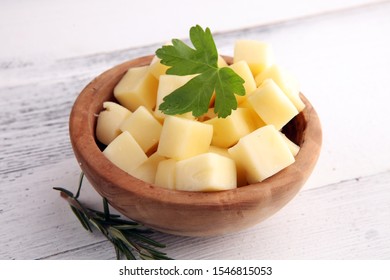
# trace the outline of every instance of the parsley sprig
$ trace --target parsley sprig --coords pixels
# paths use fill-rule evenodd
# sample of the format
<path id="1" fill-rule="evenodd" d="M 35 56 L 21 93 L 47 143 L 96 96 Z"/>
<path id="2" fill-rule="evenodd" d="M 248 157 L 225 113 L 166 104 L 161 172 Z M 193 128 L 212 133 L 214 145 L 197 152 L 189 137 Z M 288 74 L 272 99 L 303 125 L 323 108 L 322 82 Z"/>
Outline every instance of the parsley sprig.
<path id="1" fill-rule="evenodd" d="M 198 74 L 184 85 L 174 91 L 163 99 L 164 102 L 159 106 L 159 110 L 168 115 L 185 114 L 183 113 L 192 112 L 193 116 L 198 117 L 204 114 L 208 111 L 211 99 L 215 91 L 215 101 L 214 110 L 218 117 L 225 118 L 231 114 L 232 110 L 237 109 L 237 103 L 235 95 L 245 95 L 244 80 L 229 67 L 218 68 L 218 54 L 213 37 L 209 28 L 203 29 L 198 24 L 190 29 L 190 39 L 194 47 L 192 48 L 179 39 L 172 39 L 172 45 L 166 45 L 160 48 L 156 51 L 156 55 L 161 59 L 161 63 L 170 67 L 166 73 L 179 76 Z"/>

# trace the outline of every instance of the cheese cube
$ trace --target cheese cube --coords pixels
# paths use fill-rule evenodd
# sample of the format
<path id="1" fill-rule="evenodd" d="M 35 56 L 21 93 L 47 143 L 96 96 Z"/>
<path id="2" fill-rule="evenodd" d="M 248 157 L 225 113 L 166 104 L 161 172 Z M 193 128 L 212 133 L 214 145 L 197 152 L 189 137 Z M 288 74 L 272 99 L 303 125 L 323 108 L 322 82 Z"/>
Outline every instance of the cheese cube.
<path id="1" fill-rule="evenodd" d="M 207 124 L 196 121 L 174 116 L 167 116 L 164 122 L 157 151 L 160 155 L 178 160 L 188 158 L 207 151 L 210 145 L 212 139 L 213 131 L 212 125 Z"/>
<path id="2" fill-rule="evenodd" d="M 218 58 L 217 64 L 219 68 L 225 67 L 229 66 L 228 65 L 225 60 L 224 60 L 222 56 L 219 55 Z"/>
<path id="3" fill-rule="evenodd" d="M 206 113 L 202 115 L 197 118 L 198 121 L 203 122 L 211 119 L 217 117 L 217 114 L 215 112 L 215 108 L 209 108 L 207 112 Z"/>
<path id="4" fill-rule="evenodd" d="M 113 140 L 121 133 L 120 127 L 121 123 L 132 113 L 128 109 L 114 102 L 108 102 L 103 103 L 104 110 L 100 112 L 97 120 L 96 131 L 96 136 L 99 141 L 104 144 L 107 145 Z"/>
<path id="5" fill-rule="evenodd" d="M 156 117 L 160 118 L 164 118 L 165 114 L 161 111 L 160 112 L 159 107 L 163 101 L 164 97 L 165 97 L 170 94 L 175 90 L 179 88 L 184 85 L 196 75 L 179 76 L 177 75 L 161 75 L 160 78 L 157 91 L 156 107 L 155 112 Z"/>
<path id="6" fill-rule="evenodd" d="M 285 141 L 278 130 L 277 131 L 273 125 L 268 125 L 254 131 L 250 134 L 240 139 L 240 141 L 234 146 L 228 150 L 228 151 L 236 161 L 244 167 L 247 173 L 247 179 L 249 183 L 254 183 L 262 181 L 278 172 L 296 161 L 291 153 Z"/>
<path id="7" fill-rule="evenodd" d="M 161 75 L 164 75 L 169 67 L 161 63 L 161 59 L 160 59 L 156 56 L 155 55 L 151 62 L 149 69 L 150 73 L 157 79 L 159 79 Z"/>
<path id="8" fill-rule="evenodd" d="M 192 114 L 191 110 L 190 112 L 182 113 L 184 114 L 178 114 L 174 116 L 177 116 L 178 117 L 187 119 L 194 120 L 196 119 Z"/>
<path id="9" fill-rule="evenodd" d="M 300 147 L 288 138 L 284 133 L 281 132 L 279 133 L 283 136 L 282 137 L 285 141 L 290 151 L 294 157 L 297 155 L 300 149 Z"/>
<path id="10" fill-rule="evenodd" d="M 125 131 L 118 136 L 103 150 L 103 154 L 114 164 L 121 169 L 129 174 L 148 159 L 146 155 L 136 141 L 129 132 Z"/>
<path id="11" fill-rule="evenodd" d="M 298 110 L 296 108 L 279 87 L 275 83 L 272 79 L 267 79 L 262 83 L 260 87 L 255 90 L 248 98 L 248 102 L 249 102 L 260 117 L 266 124 L 271 124 L 275 126 L 279 130 L 286 124 L 295 116 L 298 114 Z"/>
<path id="12" fill-rule="evenodd" d="M 272 79 L 281 89 L 295 106 L 299 112 L 303 110 L 305 106 L 299 95 L 300 90 L 299 89 L 299 85 L 296 79 L 289 73 L 283 68 L 275 64 L 262 71 L 259 75 L 257 75 L 255 79 L 257 86 L 260 86 L 262 82 L 263 82 L 267 79 Z"/>
<path id="13" fill-rule="evenodd" d="M 230 158 L 213 153 L 205 153 L 184 160 L 178 161 L 176 165 L 176 189 L 186 191 L 217 191 L 233 189 L 237 187 L 236 170 L 234 161 Z"/>
<path id="14" fill-rule="evenodd" d="M 213 136 L 211 144 L 217 146 L 225 148 L 229 147 L 237 143 L 240 138 L 248 134 L 256 129 L 255 123 L 253 121 L 249 109 L 243 108 L 238 108 L 232 111 L 232 114 L 225 118 L 220 118 L 216 117 L 204 122 L 204 123 L 213 125 Z"/>
<path id="15" fill-rule="evenodd" d="M 124 120 L 120 127 L 121 131 L 127 131 L 131 134 L 141 147 L 146 154 L 156 147 L 160 137 L 162 126 L 159 121 L 157 121 L 150 111 L 143 106 L 141 106 L 133 112 L 126 120 Z"/>
<path id="16" fill-rule="evenodd" d="M 166 158 L 161 156 L 156 153 L 154 153 L 145 161 L 139 166 L 135 169 L 130 171 L 130 175 L 134 176 L 135 177 L 148 183 L 153 184 L 155 181 L 155 179 L 157 168 L 160 162 L 166 159 Z"/>
<path id="17" fill-rule="evenodd" d="M 156 97 L 157 91 L 158 81 L 149 71 L 149 66 L 143 66 L 139 67 L 130 68 L 127 72 L 119 82 L 114 89 L 114 97 L 118 100 L 120 104 L 132 111 L 134 111 L 140 106 L 144 106 L 151 110 L 155 108 L 156 102 Z"/>
<path id="18" fill-rule="evenodd" d="M 157 169 L 155 179 L 155 185 L 169 189 L 175 190 L 176 162 L 178 161 L 171 159 L 166 159 L 161 161 L 160 161 L 157 167 Z"/>
<path id="19" fill-rule="evenodd" d="M 236 95 L 236 99 L 238 104 L 239 104 L 245 100 L 250 93 L 251 93 L 257 88 L 255 80 L 249 67 L 247 62 L 242 60 L 237 62 L 236 62 L 229 66 L 229 67 L 245 81 L 243 86 L 244 86 L 246 94 L 243 96 Z"/>
<path id="20" fill-rule="evenodd" d="M 253 76 L 257 75 L 262 71 L 274 63 L 274 56 L 272 48 L 269 44 L 262 42 L 254 40 L 237 40 L 235 44 L 234 51 L 234 57 L 233 59 L 234 63 L 243 60 L 247 62 L 250 68 Z"/>
<path id="21" fill-rule="evenodd" d="M 246 177 L 246 173 L 245 169 L 243 165 L 236 161 L 235 162 L 236 166 L 237 182 L 237 187 L 239 187 L 244 186 L 248 184 Z M 234 160 L 232 156 L 228 151 L 228 149 L 215 146 L 210 146 L 209 151 L 210 153 L 214 153 L 230 158 Z"/>
<path id="22" fill-rule="evenodd" d="M 253 123 L 254 122 L 256 129 L 266 125 L 265 123 L 256 112 L 253 108 L 251 104 L 250 104 L 247 99 L 240 104 L 240 108 L 246 108 L 250 112 L 252 119 Z"/>

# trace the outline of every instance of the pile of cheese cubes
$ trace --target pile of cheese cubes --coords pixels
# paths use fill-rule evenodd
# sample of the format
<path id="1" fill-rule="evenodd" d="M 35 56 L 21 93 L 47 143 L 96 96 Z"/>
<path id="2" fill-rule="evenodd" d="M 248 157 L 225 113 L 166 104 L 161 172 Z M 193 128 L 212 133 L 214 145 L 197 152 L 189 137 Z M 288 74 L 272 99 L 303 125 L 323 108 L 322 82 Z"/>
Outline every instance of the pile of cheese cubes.
<path id="1" fill-rule="evenodd" d="M 161 64 L 156 56 L 149 66 L 130 68 L 114 89 L 114 96 L 118 102 L 105 102 L 97 120 L 96 138 L 106 146 L 102 153 L 117 166 L 129 174 L 151 184 L 175 190 L 194 191 L 215 191 L 231 189 L 262 181 L 293 163 L 299 150 L 298 146 L 281 133 L 281 129 L 306 106 L 299 97 L 298 83 L 286 70 L 274 63 L 273 51 L 268 43 L 251 40 L 240 40 L 235 43 L 233 63 L 229 66 L 220 56 L 218 63 L 220 67 L 230 67 L 239 75 L 245 80 L 246 96 L 236 96 L 239 108 L 226 118 L 218 118 L 214 113 L 211 101 L 209 113 L 196 119 L 189 113 L 173 116 L 164 115 L 158 108 L 164 97 L 190 80 L 194 76 L 178 76 L 165 74 L 167 67 Z"/>

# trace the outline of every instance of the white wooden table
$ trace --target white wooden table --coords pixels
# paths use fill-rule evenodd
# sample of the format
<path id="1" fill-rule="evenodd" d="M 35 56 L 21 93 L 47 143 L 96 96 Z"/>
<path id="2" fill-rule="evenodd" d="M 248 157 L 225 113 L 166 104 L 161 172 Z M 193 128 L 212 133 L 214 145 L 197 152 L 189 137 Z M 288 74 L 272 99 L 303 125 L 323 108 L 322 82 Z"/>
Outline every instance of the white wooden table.
<path id="1" fill-rule="evenodd" d="M 84 86 L 94 77 L 112 66 L 135 57 L 152 53 L 161 45 L 173 37 L 185 38 L 190 26 L 198 23 L 213 29 L 220 53 L 231 55 L 234 41 L 240 38 L 263 40 L 273 44 L 278 62 L 288 68 L 298 76 L 304 93 L 316 108 L 323 125 L 323 148 L 317 167 L 302 191 L 282 210 L 264 222 L 245 231 L 224 236 L 205 238 L 178 237 L 156 232 L 152 237 L 167 245 L 166 252 L 174 259 L 390 259 L 390 101 L 390 1 L 299 1 L 293 5 L 286 1 L 248 1 L 237 7 L 238 2 L 198 1 L 202 4 L 209 2 L 209 10 L 172 0 L 169 5 L 179 5 L 169 19 L 162 17 L 170 10 L 161 3 L 135 3 L 115 1 L 109 6 L 101 1 L 40 1 L 1 1 L 0 7 L 0 259 L 112 259 L 116 256 L 110 243 L 97 233 L 89 233 L 84 230 L 54 187 L 64 187 L 75 192 L 80 170 L 73 155 L 68 136 L 68 118 L 73 101 Z M 93 207 L 100 207 L 101 200 L 87 182 L 83 187 L 81 200 Z M 126 11 L 142 11 L 147 8 L 150 12 L 126 16 Z"/>

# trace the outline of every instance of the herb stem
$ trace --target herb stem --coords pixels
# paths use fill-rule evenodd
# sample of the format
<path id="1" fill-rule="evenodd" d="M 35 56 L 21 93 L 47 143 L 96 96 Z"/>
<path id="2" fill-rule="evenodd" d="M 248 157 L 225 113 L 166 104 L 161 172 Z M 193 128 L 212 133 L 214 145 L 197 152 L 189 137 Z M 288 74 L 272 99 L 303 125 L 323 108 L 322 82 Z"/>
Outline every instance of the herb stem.
<path id="1" fill-rule="evenodd" d="M 157 248 L 165 248 L 165 245 L 158 242 L 144 235 L 144 234 L 153 232 L 149 229 L 147 229 L 142 225 L 134 221 L 121 219 L 119 215 L 114 214 L 110 214 L 109 204 L 106 198 L 103 197 L 103 212 L 86 207 L 78 200 L 80 194 L 84 176 L 84 172 L 81 172 L 79 180 L 78 189 L 76 195 L 75 195 L 67 189 L 54 187 L 54 189 L 60 191 L 60 195 L 67 201 L 70 206 L 72 211 L 86 230 L 92 232 L 92 226 L 101 232 L 113 245 L 115 249 L 115 254 L 117 259 L 121 259 L 123 256 L 127 259 L 171 259 L 166 254 L 156 249 Z"/>

